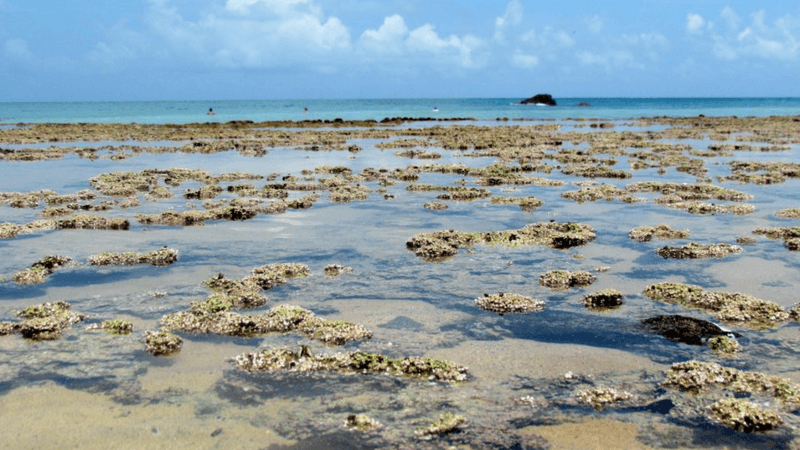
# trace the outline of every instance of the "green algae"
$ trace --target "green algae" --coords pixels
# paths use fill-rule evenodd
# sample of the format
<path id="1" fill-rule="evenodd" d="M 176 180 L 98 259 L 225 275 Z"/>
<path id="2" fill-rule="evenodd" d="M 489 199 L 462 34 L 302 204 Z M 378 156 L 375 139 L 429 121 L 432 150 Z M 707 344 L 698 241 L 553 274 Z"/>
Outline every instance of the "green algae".
<path id="1" fill-rule="evenodd" d="M 71 263 L 72 259 L 68 257 L 55 255 L 43 258 L 35 263 L 29 268 L 24 271 L 16 273 L 13 278 L 16 283 L 22 285 L 29 285 L 38 284 L 44 282 L 47 276 L 53 273 L 55 269 L 62 267 Z"/>
<path id="2" fill-rule="evenodd" d="M 693 259 L 716 258 L 723 258 L 727 256 L 739 253 L 743 250 L 739 245 L 723 244 L 700 244 L 695 242 L 691 242 L 685 245 L 676 247 L 666 246 L 655 251 L 658 255 L 666 259 L 672 258 L 679 259 Z"/>
<path id="3" fill-rule="evenodd" d="M 244 353 L 233 358 L 232 362 L 237 369 L 249 372 L 261 372 L 284 371 L 299 373 L 306 373 L 322 371 L 349 374 L 382 374 L 404 376 L 410 378 L 429 379 L 447 382 L 458 382 L 467 381 L 468 377 L 467 369 L 452 362 L 419 357 L 392 358 L 382 355 L 357 351 L 355 352 L 305 356 L 287 349 L 278 348 L 251 353 Z"/>
<path id="4" fill-rule="evenodd" d="M 421 233 L 413 236 L 406 243 L 407 248 L 418 256 L 430 260 L 435 260 L 452 256 L 458 253 L 459 247 L 471 247 L 478 244 L 497 245 L 512 247 L 527 245 L 539 245 L 562 249 L 584 245 L 595 239 L 595 230 L 590 226 L 578 223 L 539 222 L 527 225 L 521 229 L 492 232 L 462 232 L 454 230 L 448 230 L 429 233 Z"/>
<path id="5" fill-rule="evenodd" d="M 664 282 L 649 286 L 644 290 L 644 295 L 656 301 L 679 304 L 686 307 L 702 310 L 713 314 L 715 318 L 725 323 L 733 324 L 757 330 L 772 328 L 789 318 L 789 314 L 780 306 L 773 302 L 763 300 L 744 294 L 737 293 L 709 292 L 698 286 L 678 283 Z"/>
<path id="6" fill-rule="evenodd" d="M 148 264 L 156 266 L 167 266 L 176 262 L 178 258 L 178 251 L 165 246 L 160 249 L 144 253 L 136 252 L 113 253 L 109 252 L 105 252 L 90 256 L 88 260 L 91 265 L 103 266 L 108 265 L 125 265 Z"/>
<path id="7" fill-rule="evenodd" d="M 524 313 L 543 310 L 545 305 L 544 302 L 529 297 L 514 293 L 500 293 L 491 295 L 486 294 L 482 297 L 475 300 L 476 304 L 481 308 L 485 310 L 495 312 L 501 315 L 512 313 Z"/>
<path id="8" fill-rule="evenodd" d="M 629 233 L 629 237 L 633 240 L 639 242 L 650 242 L 654 236 L 661 239 L 683 239 L 689 237 L 690 231 L 688 230 L 677 230 L 665 224 L 661 224 L 653 227 L 647 226 L 634 228 Z"/>
<path id="9" fill-rule="evenodd" d="M 596 277 L 589 272 L 581 271 L 572 272 L 565 270 L 550 270 L 540 276 L 539 281 L 540 285 L 556 290 L 565 290 L 574 287 L 584 287 L 590 285 L 596 281 Z"/>

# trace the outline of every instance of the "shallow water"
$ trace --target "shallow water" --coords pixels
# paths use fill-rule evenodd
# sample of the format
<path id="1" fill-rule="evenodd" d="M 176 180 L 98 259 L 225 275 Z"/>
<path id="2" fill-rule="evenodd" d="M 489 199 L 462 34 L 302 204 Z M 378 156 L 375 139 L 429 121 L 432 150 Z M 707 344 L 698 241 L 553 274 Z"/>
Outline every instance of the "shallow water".
<path id="1" fill-rule="evenodd" d="M 134 215 L 202 205 L 180 198 L 181 191 L 198 183 L 186 183 L 173 190 L 177 197 L 101 214 L 132 219 L 130 231 L 61 230 L 40 232 L 0 241 L 0 320 L 16 321 L 15 312 L 34 304 L 64 299 L 93 323 L 118 317 L 134 322 L 134 333 L 125 337 L 84 330 L 86 323 L 76 325 L 58 341 L 30 342 L 18 336 L 0 337 L 0 414 L 5 425 L 0 438 L 18 448 L 96 448 L 410 448 L 457 445 L 467 448 L 541 448 L 548 440 L 552 448 L 571 448 L 606 434 L 618 440 L 598 447 L 705 448 L 714 444 L 708 430 L 724 437 L 720 446 L 746 449 L 755 442 L 785 449 L 795 444 L 795 420 L 778 431 L 756 436 L 735 433 L 695 416 L 681 421 L 655 407 L 595 411 L 574 401 L 576 390 L 598 385 L 628 388 L 642 398 L 641 404 L 683 398 L 658 388 L 665 369 L 674 362 L 697 359 L 788 377 L 800 383 L 797 351 L 800 329 L 793 321 L 762 332 L 736 328 L 744 349 L 736 359 L 721 359 L 707 348 L 678 344 L 641 330 L 640 321 L 661 314 L 681 314 L 710 320 L 709 314 L 652 301 L 641 294 L 646 286 L 663 281 L 687 282 L 712 290 L 747 293 L 789 307 L 796 302 L 800 271 L 796 252 L 789 252 L 781 242 L 760 237 L 740 254 L 717 260 L 663 260 L 654 250 L 688 241 L 731 243 L 760 226 L 795 226 L 798 221 L 774 218 L 776 210 L 799 206 L 800 180 L 769 186 L 727 183 L 722 186 L 753 194 L 754 214 L 698 216 L 652 203 L 590 202 L 579 204 L 560 196 L 586 179 L 555 173 L 534 175 L 567 182 L 563 187 L 509 186 L 488 188 L 496 195 L 540 197 L 545 205 L 532 212 L 483 200 L 450 203 L 446 211 L 427 211 L 421 204 L 435 199 L 436 192 L 408 192 L 402 182 L 386 188 L 389 200 L 374 191 L 366 201 L 333 204 L 326 195 L 310 209 L 260 216 L 244 222 L 211 222 L 201 227 L 145 226 L 133 219 Z M 158 329 L 161 316 L 180 311 L 210 294 L 201 282 L 218 273 L 237 279 L 260 265 L 279 262 L 307 263 L 313 274 L 266 292 L 271 301 L 256 313 L 281 303 L 300 305 L 322 317 L 360 323 L 375 333 L 372 339 L 333 349 L 295 334 L 244 338 L 186 335 L 182 352 L 170 357 L 153 357 L 144 351 L 143 331 Z M 64 194 L 90 188 L 89 179 L 101 173 L 183 167 L 219 174 L 230 172 L 293 175 L 325 165 L 350 167 L 356 173 L 367 167 L 392 169 L 425 162 L 394 156 L 395 150 L 376 150 L 376 141 L 353 140 L 364 149 L 359 154 L 272 149 L 259 159 L 228 152 L 212 154 L 138 154 L 121 161 L 81 159 L 73 155 L 46 162 L 0 162 L 0 191 L 27 192 L 46 188 Z M 342 375 L 246 374 L 235 371 L 227 359 L 258 348 L 309 345 L 315 353 L 360 349 L 394 357 L 423 356 L 452 360 L 469 367 L 473 380 L 455 385 L 380 376 Z M 416 233 L 441 230 L 488 231 L 511 229 L 547 220 L 585 222 L 597 230 L 597 240 L 585 246 L 562 250 L 536 246 L 512 248 L 477 246 L 443 262 L 427 262 L 406 250 L 406 241 Z M 85 264 L 90 255 L 105 251 L 149 251 L 165 245 L 180 250 L 179 261 L 171 266 L 96 267 Z M 477 308 L 473 299 L 495 292 L 515 292 L 546 301 L 545 311 L 501 316 Z M 550 269 L 591 270 L 609 266 L 589 288 L 552 291 L 538 284 L 539 275 Z M 83 265 L 58 269 L 42 285 L 18 286 L 12 276 L 44 256 L 65 254 Z M 432 442 L 420 442 L 413 433 L 446 411 L 464 415 L 468 421 L 461 433 Z M 691 230 L 690 240 L 638 242 L 628 239 L 631 228 L 662 223 Z M 622 308 L 601 313 L 585 309 L 580 300 L 585 293 L 614 287 L 625 295 Z M 599 180 L 620 187 L 642 180 L 694 183 L 696 177 L 670 169 L 662 176 L 651 170 L 635 171 L 632 180 Z M 384 425 L 377 431 L 360 435 L 340 426 L 349 414 L 366 413 Z M 39 210 L 0 206 L 0 222 L 26 223 L 37 219 Z M 733 159 L 798 161 L 799 149 L 795 144 L 789 152 L 736 154 Z M 433 148 L 445 156 L 437 162 L 485 167 L 495 158 L 473 158 Z M 464 176 L 422 173 L 418 183 L 453 185 Z M 708 159 L 709 177 L 728 174 L 727 158 Z M 352 273 L 333 278 L 323 275 L 324 266 L 335 263 L 354 268 Z M 711 141 L 680 141 L 704 150 Z M 628 169 L 622 157 L 616 167 Z"/>

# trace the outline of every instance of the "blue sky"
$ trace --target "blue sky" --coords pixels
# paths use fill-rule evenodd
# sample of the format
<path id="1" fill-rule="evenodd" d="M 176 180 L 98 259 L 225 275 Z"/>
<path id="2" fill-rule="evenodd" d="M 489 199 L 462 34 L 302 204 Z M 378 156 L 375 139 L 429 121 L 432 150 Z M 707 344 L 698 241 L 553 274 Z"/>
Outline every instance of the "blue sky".
<path id="1" fill-rule="evenodd" d="M 800 0 L 751 1 L 675 0 L 534 2 L 525 0 L 496 1 L 368 0 L 132 0 L 121 2 L 102 0 L 0 0 L 0 101 L 148 100 L 229 99 L 451 97 L 523 97 L 546 91 L 558 97 L 800 96 Z"/>

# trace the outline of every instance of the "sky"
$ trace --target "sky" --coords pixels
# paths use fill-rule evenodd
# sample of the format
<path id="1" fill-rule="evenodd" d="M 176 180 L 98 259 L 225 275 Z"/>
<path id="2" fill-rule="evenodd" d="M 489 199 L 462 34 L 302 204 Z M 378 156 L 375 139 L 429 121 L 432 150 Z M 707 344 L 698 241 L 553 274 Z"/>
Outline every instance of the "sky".
<path id="1" fill-rule="evenodd" d="M 246 99 L 526 97 L 545 92 L 557 97 L 800 97 L 800 0 L 740 1 L 692 0 L 544 1 L 401 0 L 79 0 L 0 0 L 0 101 L 211 100 Z"/>

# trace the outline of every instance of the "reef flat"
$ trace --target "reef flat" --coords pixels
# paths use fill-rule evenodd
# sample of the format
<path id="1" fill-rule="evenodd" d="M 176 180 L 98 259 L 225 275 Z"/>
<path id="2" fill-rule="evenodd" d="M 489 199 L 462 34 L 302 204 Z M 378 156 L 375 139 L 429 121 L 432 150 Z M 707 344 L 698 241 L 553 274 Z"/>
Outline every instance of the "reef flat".
<path id="1" fill-rule="evenodd" d="M 425 120 L 262 122 L 241 121 L 185 124 L 23 124 L 0 128 L 0 169 L 0 206 L 0 419 L 9 425 L 0 440 L 24 448 L 36 439 L 43 448 L 90 442 L 98 448 L 114 447 L 108 428 L 141 447 L 210 448 L 557 448 L 598 439 L 624 448 L 794 448 L 800 446 L 800 373 L 797 369 L 800 211 L 800 117 L 662 117 L 618 120 Z M 71 414 L 84 418 L 67 428 L 58 420 Z"/>

